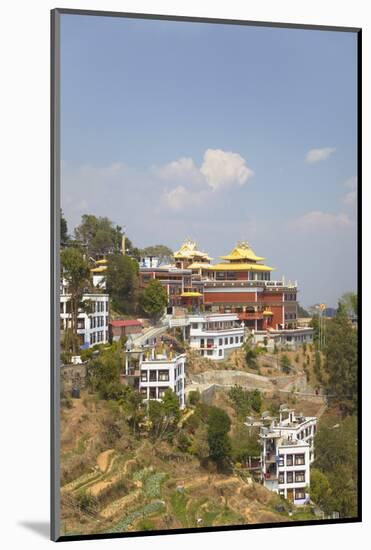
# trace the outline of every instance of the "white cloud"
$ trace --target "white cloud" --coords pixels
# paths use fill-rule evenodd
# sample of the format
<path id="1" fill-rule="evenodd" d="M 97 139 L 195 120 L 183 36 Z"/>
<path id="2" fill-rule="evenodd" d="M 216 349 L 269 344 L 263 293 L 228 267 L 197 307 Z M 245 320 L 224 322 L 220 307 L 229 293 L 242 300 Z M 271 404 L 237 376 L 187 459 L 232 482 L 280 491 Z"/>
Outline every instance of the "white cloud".
<path id="1" fill-rule="evenodd" d="M 344 182 L 344 186 L 350 189 L 355 190 L 357 189 L 357 178 L 358 177 L 354 176 L 348 179 Z"/>
<path id="2" fill-rule="evenodd" d="M 305 214 L 294 222 L 294 225 L 298 228 L 304 229 L 319 230 L 335 228 L 341 228 L 348 227 L 352 225 L 350 218 L 344 213 L 334 214 L 321 211 L 312 211 Z"/>
<path id="3" fill-rule="evenodd" d="M 243 185 L 254 173 L 247 165 L 246 160 L 240 155 L 238 153 L 228 152 L 218 149 L 208 149 L 205 153 L 203 163 L 200 169 L 200 171 L 204 176 L 210 188 L 214 191 L 234 184 Z"/>
<path id="4" fill-rule="evenodd" d="M 203 183 L 203 177 L 199 170 L 196 166 L 192 158 L 183 157 L 160 167 L 153 167 L 152 171 L 155 175 L 164 180 L 182 181 L 186 181 L 189 183 Z"/>
<path id="5" fill-rule="evenodd" d="M 187 188 L 182 185 L 180 185 L 175 188 L 165 191 L 162 197 L 164 203 L 169 207 L 174 210 L 180 210 L 187 206 L 194 206 L 200 204 L 205 196 L 205 192 L 199 191 L 193 191 Z"/>
<path id="6" fill-rule="evenodd" d="M 204 154 L 202 165 L 198 168 L 192 158 L 183 157 L 162 166 L 152 168 L 152 173 L 163 180 L 177 182 L 204 184 L 214 191 L 233 185 L 243 185 L 254 173 L 247 165 L 246 161 L 242 156 L 237 153 L 229 152 L 218 149 L 207 149 Z"/>
<path id="7" fill-rule="evenodd" d="M 357 177 L 355 176 L 346 180 L 343 185 L 347 188 L 351 190 L 342 197 L 342 201 L 345 205 L 349 206 L 353 206 L 356 204 L 357 194 Z"/>
<path id="8" fill-rule="evenodd" d="M 345 205 L 350 206 L 351 206 L 355 205 L 356 201 L 357 195 L 356 191 L 351 191 L 345 195 L 342 199 L 342 201 Z"/>
<path id="9" fill-rule="evenodd" d="M 332 147 L 327 147 L 325 148 L 315 148 L 308 151 L 306 155 L 305 159 L 307 163 L 316 163 L 320 161 L 326 160 L 332 154 L 336 151 L 336 148 Z"/>

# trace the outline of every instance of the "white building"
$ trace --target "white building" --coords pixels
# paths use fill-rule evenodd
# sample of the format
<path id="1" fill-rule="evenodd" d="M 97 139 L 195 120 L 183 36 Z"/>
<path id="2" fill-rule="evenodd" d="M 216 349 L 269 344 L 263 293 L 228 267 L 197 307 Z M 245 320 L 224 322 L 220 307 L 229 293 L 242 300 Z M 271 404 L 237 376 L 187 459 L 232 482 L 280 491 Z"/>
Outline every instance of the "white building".
<path id="1" fill-rule="evenodd" d="M 304 343 L 309 344 L 313 343 L 313 338 L 314 332 L 313 328 L 307 327 L 301 327 L 296 329 L 264 330 L 252 331 L 253 337 L 253 342 L 258 345 L 265 345 L 269 350 L 273 350 L 275 346 L 280 347 L 287 347 L 294 350 L 303 345 Z"/>
<path id="2" fill-rule="evenodd" d="M 88 293 L 83 295 L 82 302 L 86 302 L 86 310 L 82 308 L 78 315 L 77 324 L 77 333 L 80 339 L 80 345 L 83 347 L 89 347 L 96 344 L 105 343 L 109 341 L 108 327 L 109 323 L 109 295 L 101 293 Z M 71 297 L 66 286 L 62 284 L 60 298 L 60 308 L 61 330 L 67 330 L 71 325 L 71 306 L 70 301 Z"/>
<path id="3" fill-rule="evenodd" d="M 273 420 L 270 426 L 266 427 L 262 426 L 260 430 L 261 454 L 261 465 L 262 481 L 265 487 L 277 493 L 296 504 L 304 504 L 309 498 L 307 491 L 310 485 L 310 466 L 314 459 L 314 436 L 316 432 L 316 417 L 295 416 L 294 410 L 281 406 L 279 420 Z"/>
<path id="4" fill-rule="evenodd" d="M 235 350 L 243 345 L 245 329 L 244 326 L 239 323 L 237 314 L 211 313 L 207 314 L 189 315 L 188 319 L 189 323 L 189 337 L 190 347 L 199 351 L 201 355 L 213 360 L 223 360 L 230 352 Z"/>
<path id="5" fill-rule="evenodd" d="M 146 400 L 154 399 L 161 400 L 166 390 L 170 388 L 178 397 L 180 406 L 183 409 L 185 405 L 185 354 L 178 355 L 173 358 L 162 354 L 156 354 L 154 348 L 150 352 L 142 353 L 139 363 L 139 390 Z"/>

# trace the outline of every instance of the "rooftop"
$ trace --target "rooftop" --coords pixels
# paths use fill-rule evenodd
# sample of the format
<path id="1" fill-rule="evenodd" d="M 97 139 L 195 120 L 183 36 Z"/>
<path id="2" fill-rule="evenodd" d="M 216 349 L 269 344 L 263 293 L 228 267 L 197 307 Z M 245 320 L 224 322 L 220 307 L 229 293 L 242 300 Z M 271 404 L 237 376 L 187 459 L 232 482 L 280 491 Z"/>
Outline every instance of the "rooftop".
<path id="1" fill-rule="evenodd" d="M 221 256 L 222 259 L 232 261 L 240 261 L 245 260 L 255 262 L 259 261 L 263 261 L 265 258 L 257 256 L 250 246 L 247 241 L 239 241 L 236 246 L 231 253 L 225 256 Z"/>
<path id="2" fill-rule="evenodd" d="M 182 245 L 178 251 L 174 252 L 174 258 L 179 259 L 184 258 L 188 259 L 197 258 L 201 258 L 205 260 L 210 261 L 212 258 L 209 257 L 207 253 L 198 250 L 196 242 L 188 238 Z"/>
<path id="3" fill-rule="evenodd" d="M 133 319 L 128 319 L 126 320 L 114 320 L 110 321 L 111 326 L 116 327 L 121 327 L 138 326 L 142 327 L 143 326 L 141 321 Z"/>

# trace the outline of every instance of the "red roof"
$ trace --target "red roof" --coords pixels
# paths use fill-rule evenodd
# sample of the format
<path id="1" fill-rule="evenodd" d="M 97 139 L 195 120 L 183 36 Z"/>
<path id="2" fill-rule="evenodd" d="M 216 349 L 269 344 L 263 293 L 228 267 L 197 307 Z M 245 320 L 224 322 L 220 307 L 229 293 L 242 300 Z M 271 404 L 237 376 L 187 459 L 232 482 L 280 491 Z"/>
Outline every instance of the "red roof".
<path id="1" fill-rule="evenodd" d="M 141 321 L 133 319 L 128 319 L 130 320 L 113 320 L 109 323 L 114 327 L 121 327 L 138 326 L 142 326 L 142 325 Z"/>

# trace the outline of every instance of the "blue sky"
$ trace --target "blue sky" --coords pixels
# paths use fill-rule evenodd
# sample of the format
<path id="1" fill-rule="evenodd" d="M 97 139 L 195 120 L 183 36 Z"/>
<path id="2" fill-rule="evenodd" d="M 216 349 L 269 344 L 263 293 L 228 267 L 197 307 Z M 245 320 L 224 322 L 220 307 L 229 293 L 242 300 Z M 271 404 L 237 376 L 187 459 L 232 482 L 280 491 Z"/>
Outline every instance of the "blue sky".
<path id="1" fill-rule="evenodd" d="M 274 276 L 299 281 L 301 303 L 308 305 L 320 301 L 335 305 L 340 294 L 356 288 L 356 35 L 351 33 L 125 19 L 87 16 L 63 15 L 61 28 L 62 64 L 61 81 L 62 205 L 71 231 L 85 212 L 107 216 L 124 227 L 138 247 L 161 243 L 177 249 L 185 237 L 191 237 L 215 258 L 228 252 L 238 240 L 248 240 L 258 255 L 265 256 L 269 265 L 277 268 Z"/>

